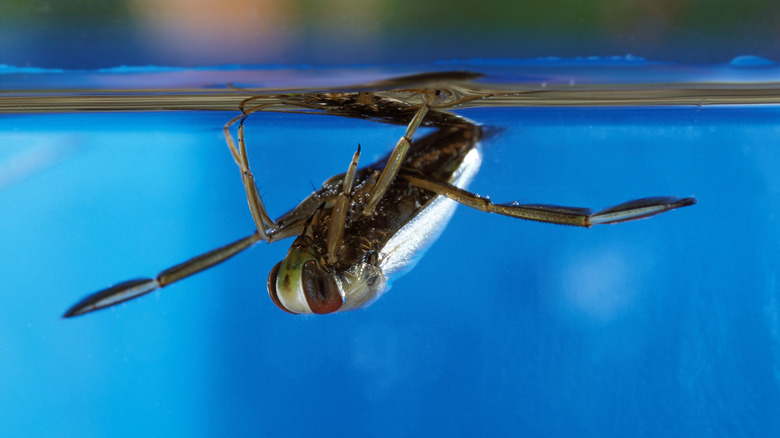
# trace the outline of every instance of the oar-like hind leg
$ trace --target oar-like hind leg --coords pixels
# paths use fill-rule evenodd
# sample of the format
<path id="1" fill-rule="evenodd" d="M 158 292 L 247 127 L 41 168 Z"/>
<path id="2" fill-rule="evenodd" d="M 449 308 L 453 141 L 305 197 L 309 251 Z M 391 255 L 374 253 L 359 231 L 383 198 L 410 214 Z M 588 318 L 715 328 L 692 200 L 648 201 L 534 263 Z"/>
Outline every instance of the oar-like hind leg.
<path id="1" fill-rule="evenodd" d="M 541 204 L 521 204 L 517 203 L 495 204 L 488 199 L 459 188 L 447 183 L 419 175 L 401 174 L 400 176 L 416 186 L 450 198 L 464 205 L 483 211 L 528 220 L 558 224 L 586 227 L 601 224 L 611 224 L 650 217 L 670 210 L 695 204 L 696 200 L 692 197 L 682 198 L 668 196 L 643 198 L 626 202 L 594 213 L 590 208 L 570 207 Z"/>

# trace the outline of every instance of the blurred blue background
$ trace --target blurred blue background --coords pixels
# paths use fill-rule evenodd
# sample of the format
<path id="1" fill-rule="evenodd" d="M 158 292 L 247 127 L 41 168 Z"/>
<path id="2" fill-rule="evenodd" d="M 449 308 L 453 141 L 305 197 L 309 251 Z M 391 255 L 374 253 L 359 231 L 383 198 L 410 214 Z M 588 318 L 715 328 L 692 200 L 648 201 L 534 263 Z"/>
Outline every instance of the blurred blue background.
<path id="1" fill-rule="evenodd" d="M 214 269 L 133 302 L 73 320 L 60 320 L 63 311 L 84 295 L 121 280 L 148 275 L 253 231 L 239 175 L 220 134 L 228 112 L 1 115 L 0 124 L 0 426 L 6 436 L 669 436 L 777 436 L 780 432 L 780 297 L 778 290 L 780 164 L 778 106 L 704 107 L 653 108 L 510 108 L 462 110 L 462 114 L 499 132 L 484 144 L 484 165 L 470 188 L 497 201 L 539 202 L 599 208 L 647 195 L 695 195 L 700 204 L 648 220 L 587 230 L 524 222 L 459 208 L 450 225 L 417 266 L 369 309 L 323 317 L 294 317 L 276 309 L 264 290 L 268 270 L 285 255 L 288 242 L 261 244 Z M 429 3 L 277 2 L 86 2 L 3 2 L 0 6 L 0 64 L 48 68 L 85 69 L 148 64 L 190 67 L 218 64 L 279 64 L 335 65 L 413 63 L 417 72 L 430 62 L 452 58 L 633 55 L 686 64 L 660 77 L 656 65 L 593 60 L 588 68 L 617 83 L 638 72 L 650 82 L 720 78 L 777 82 L 777 66 L 731 67 L 724 63 L 741 54 L 777 57 L 778 7 L 761 2 L 592 2 L 514 6 Z M 252 165 L 268 208 L 276 215 L 295 205 L 330 175 L 343 172 L 358 142 L 364 147 L 363 163 L 384 155 L 404 128 L 332 117 L 263 113 L 248 119 L 247 131 Z M 534 68 L 511 65 L 500 73 L 503 81 L 553 81 L 571 64 L 549 60 Z M 25 84 L 18 74 L 0 74 L 3 89 Z M 94 72 L 65 74 L 94 78 Z"/>

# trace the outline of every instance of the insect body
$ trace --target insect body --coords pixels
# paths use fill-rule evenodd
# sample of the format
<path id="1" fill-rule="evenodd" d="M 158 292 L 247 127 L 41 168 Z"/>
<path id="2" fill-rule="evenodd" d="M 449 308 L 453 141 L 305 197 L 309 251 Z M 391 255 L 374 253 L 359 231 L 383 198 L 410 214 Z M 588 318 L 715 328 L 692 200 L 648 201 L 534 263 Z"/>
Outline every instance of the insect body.
<path id="1" fill-rule="evenodd" d="M 64 316 L 71 317 L 113 305 L 153 291 L 215 265 L 262 240 L 272 242 L 297 235 L 286 257 L 271 269 L 268 279 L 268 291 L 274 303 L 287 312 L 325 314 L 367 306 L 387 289 L 388 281 L 413 265 L 416 255 L 439 235 L 458 203 L 485 211 L 522 219 L 586 227 L 597 224 L 622 222 L 647 217 L 672 209 L 694 204 L 694 198 L 657 197 L 634 200 L 594 213 L 589 209 L 538 204 L 496 204 L 465 190 L 480 166 L 479 140 L 483 131 L 472 122 L 436 107 L 439 92 L 425 91 L 423 104 L 416 108 L 395 99 L 375 96 L 370 93 L 340 93 L 305 96 L 295 102 L 302 107 L 319 109 L 335 115 L 372 118 L 397 123 L 409 121 L 406 132 L 389 155 L 380 161 L 358 169 L 360 147 L 355 153 L 346 173 L 332 177 L 294 209 L 273 221 L 266 212 L 249 167 L 242 123 L 248 114 L 264 109 L 269 105 L 261 105 L 230 121 L 224 128 L 228 145 L 240 171 L 257 231 L 251 235 L 161 272 L 156 278 L 131 280 L 90 295 L 67 311 Z M 435 126 L 436 131 L 414 142 L 413 135 L 421 124 Z M 237 146 L 227 128 L 240 119 Z"/>
<path id="2" fill-rule="evenodd" d="M 382 160 L 356 172 L 351 190 L 342 189 L 351 178 L 349 172 L 326 183 L 323 189 L 311 195 L 312 205 L 320 204 L 292 246 L 287 257 L 272 270 L 268 282 L 269 293 L 277 306 L 294 313 L 328 313 L 360 307 L 378 298 L 386 288 L 386 282 L 410 266 L 418 252 L 437 236 L 454 211 L 456 202 L 416 186 L 404 178 L 405 175 L 424 175 L 464 188 L 475 174 L 480 164 L 479 150 L 475 147 L 481 130 L 473 125 L 445 128 L 418 141 L 407 155 L 398 175 L 375 206 L 366 215 L 364 208 L 378 177 L 387 165 L 387 160 Z M 344 223 L 340 238 L 335 237 L 335 221 Z M 338 204 L 340 199 L 347 199 L 343 211 Z"/>

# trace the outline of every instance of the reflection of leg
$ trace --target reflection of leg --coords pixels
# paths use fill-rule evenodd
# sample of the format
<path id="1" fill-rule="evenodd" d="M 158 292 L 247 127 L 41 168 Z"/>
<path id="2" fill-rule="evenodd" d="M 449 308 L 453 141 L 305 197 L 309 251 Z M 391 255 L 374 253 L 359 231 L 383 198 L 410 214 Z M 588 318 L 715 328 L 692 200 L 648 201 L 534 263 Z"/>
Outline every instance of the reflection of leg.
<path id="1" fill-rule="evenodd" d="M 462 204 L 482 211 L 499 214 L 522 219 L 566 225 L 589 227 L 593 225 L 617 223 L 648 217 L 677 208 L 692 205 L 696 202 L 694 198 L 660 197 L 645 198 L 629 201 L 619 205 L 605 209 L 594 214 L 592 210 L 585 208 L 559 206 L 540 204 L 494 204 L 486 198 L 477 195 L 449 184 L 426 177 L 417 175 L 401 174 L 400 176 L 416 186 L 450 198 Z"/>

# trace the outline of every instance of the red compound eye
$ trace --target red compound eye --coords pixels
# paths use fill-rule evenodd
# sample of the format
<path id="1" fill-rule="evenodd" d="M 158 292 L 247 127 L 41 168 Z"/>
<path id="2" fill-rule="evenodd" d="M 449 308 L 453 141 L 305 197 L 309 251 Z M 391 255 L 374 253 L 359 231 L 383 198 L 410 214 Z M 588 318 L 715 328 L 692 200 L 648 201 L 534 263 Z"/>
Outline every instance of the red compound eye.
<path id="1" fill-rule="evenodd" d="M 332 313 L 338 311 L 343 304 L 344 300 L 339 292 L 338 286 L 332 276 L 320 268 L 316 262 L 312 260 L 308 260 L 302 265 L 301 279 L 304 295 L 310 308 L 313 313 L 322 314 Z"/>

